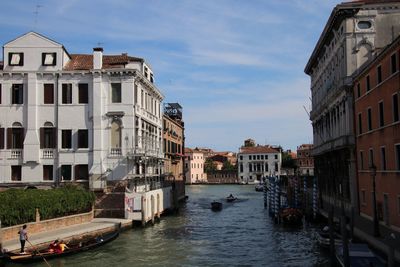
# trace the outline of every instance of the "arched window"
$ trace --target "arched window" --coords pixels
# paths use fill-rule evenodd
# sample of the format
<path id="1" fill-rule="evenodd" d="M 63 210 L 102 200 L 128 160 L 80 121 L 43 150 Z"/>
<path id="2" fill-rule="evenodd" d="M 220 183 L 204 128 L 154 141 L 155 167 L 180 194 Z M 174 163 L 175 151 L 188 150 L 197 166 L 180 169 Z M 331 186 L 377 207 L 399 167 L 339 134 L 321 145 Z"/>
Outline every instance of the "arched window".
<path id="1" fill-rule="evenodd" d="M 111 123 L 111 148 L 121 148 L 121 121 L 116 119 Z"/>
<path id="2" fill-rule="evenodd" d="M 21 123 L 17 122 L 12 123 L 12 127 L 7 129 L 7 148 L 10 149 L 23 149 L 24 132 L 24 128 L 23 128 Z"/>
<path id="3" fill-rule="evenodd" d="M 56 148 L 57 134 L 56 128 L 54 128 L 53 123 L 49 122 L 45 122 L 44 125 L 44 127 L 40 128 L 40 147 L 41 149 L 52 148 Z"/>

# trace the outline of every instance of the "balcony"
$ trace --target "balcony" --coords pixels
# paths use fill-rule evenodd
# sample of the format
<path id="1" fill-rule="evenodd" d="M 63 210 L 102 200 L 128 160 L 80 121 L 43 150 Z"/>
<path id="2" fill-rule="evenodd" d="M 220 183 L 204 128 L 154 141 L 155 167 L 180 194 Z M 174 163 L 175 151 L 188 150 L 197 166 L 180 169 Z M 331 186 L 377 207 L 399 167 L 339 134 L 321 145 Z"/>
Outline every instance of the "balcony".
<path id="1" fill-rule="evenodd" d="M 54 158 L 55 152 L 54 154 L 54 149 L 42 149 L 41 152 L 42 153 L 41 156 L 42 159 L 54 159 L 55 157 Z"/>
<path id="2" fill-rule="evenodd" d="M 111 148 L 110 153 L 110 157 L 118 157 L 122 156 L 122 152 L 121 148 Z"/>
<path id="3" fill-rule="evenodd" d="M 10 152 L 10 157 L 8 158 L 13 159 L 21 159 L 22 157 L 22 149 L 11 149 Z"/>

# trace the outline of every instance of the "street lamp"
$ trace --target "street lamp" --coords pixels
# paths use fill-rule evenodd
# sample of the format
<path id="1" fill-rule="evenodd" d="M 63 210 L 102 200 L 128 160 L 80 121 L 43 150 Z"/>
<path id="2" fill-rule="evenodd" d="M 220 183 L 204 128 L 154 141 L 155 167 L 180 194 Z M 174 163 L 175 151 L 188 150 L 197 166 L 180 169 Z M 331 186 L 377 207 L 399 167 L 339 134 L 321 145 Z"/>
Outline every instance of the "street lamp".
<path id="1" fill-rule="evenodd" d="M 371 174 L 372 178 L 373 194 L 373 233 L 375 237 L 379 237 L 380 236 L 379 229 L 379 224 L 377 212 L 376 193 L 376 167 L 373 162 L 370 167 Z"/>

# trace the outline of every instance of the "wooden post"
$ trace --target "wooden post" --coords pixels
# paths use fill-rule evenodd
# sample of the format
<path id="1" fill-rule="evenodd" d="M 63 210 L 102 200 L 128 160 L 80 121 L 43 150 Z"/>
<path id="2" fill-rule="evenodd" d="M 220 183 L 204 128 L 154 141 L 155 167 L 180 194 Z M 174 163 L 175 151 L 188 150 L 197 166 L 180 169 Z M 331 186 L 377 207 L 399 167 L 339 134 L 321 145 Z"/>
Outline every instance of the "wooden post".
<path id="1" fill-rule="evenodd" d="M 40 222 L 40 215 L 39 210 L 40 209 L 36 208 L 35 213 L 36 222 Z"/>
<path id="2" fill-rule="evenodd" d="M 331 267 L 335 266 L 335 251 L 334 232 L 334 227 L 333 220 L 334 212 L 334 208 L 332 205 L 329 211 L 328 222 L 329 220 L 329 227 L 330 245 L 330 265 Z"/>
<path id="3" fill-rule="evenodd" d="M 145 213 L 146 205 L 146 201 L 144 196 L 142 196 L 141 203 L 141 207 L 142 223 L 143 228 L 146 224 L 146 217 L 145 219 L 146 211 Z"/>
<path id="4" fill-rule="evenodd" d="M 1 223 L 1 219 L 0 222 L 0 256 L 3 250 L 2 243 L 3 241 L 3 237 Z"/>

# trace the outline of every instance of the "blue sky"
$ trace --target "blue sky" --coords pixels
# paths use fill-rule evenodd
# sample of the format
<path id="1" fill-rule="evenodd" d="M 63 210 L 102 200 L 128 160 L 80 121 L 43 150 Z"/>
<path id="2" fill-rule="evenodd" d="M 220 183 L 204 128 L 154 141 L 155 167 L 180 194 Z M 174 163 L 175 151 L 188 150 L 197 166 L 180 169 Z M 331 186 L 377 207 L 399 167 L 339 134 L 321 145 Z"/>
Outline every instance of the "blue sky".
<path id="1" fill-rule="evenodd" d="M 66 1 L 44 0 L 3 0 L 0 12 L 0 43 L 4 44 L 27 31 L 34 30 L 64 45 L 69 53 L 92 53 L 92 48 L 101 45 L 105 54 L 118 54 L 126 52 L 130 55 L 145 58 L 151 65 L 155 74 L 156 84 L 165 96 L 165 102 L 179 102 L 183 107 L 186 135 L 186 147 L 209 147 L 220 151 L 224 150 L 237 151 L 245 139 L 251 138 L 260 144 L 278 144 L 287 149 L 295 149 L 299 144 L 312 142 L 312 128 L 305 109 L 310 110 L 311 106 L 309 84 L 309 77 L 302 72 L 334 6 L 343 1 L 323 0 L 184 0 L 70 0 Z M 36 5 L 41 6 L 35 16 Z"/>

